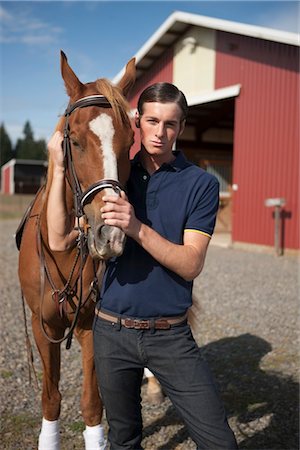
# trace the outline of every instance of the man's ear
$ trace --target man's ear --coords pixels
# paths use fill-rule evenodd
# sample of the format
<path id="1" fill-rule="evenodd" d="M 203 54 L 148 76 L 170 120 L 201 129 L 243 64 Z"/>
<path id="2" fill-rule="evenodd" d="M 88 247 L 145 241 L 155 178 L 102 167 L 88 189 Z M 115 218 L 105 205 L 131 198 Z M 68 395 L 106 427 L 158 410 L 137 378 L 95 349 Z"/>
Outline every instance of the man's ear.
<path id="1" fill-rule="evenodd" d="M 140 128 L 140 117 L 138 112 L 136 112 L 135 117 L 135 124 L 137 128 Z"/>
<path id="2" fill-rule="evenodd" d="M 183 132 L 185 127 L 186 121 L 186 119 L 182 120 L 180 124 L 180 128 L 178 136 L 180 136 Z"/>

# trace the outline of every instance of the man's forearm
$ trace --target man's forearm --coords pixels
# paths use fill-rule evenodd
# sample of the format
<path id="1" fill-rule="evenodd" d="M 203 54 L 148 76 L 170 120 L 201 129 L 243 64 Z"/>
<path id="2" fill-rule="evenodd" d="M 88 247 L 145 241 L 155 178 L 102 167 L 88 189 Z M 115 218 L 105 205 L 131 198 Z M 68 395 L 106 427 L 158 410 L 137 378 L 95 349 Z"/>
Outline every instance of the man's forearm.
<path id="1" fill-rule="evenodd" d="M 53 176 L 48 198 L 47 211 L 48 237 L 49 245 L 52 250 L 65 250 L 73 243 L 76 238 L 76 232 L 73 231 L 74 223 L 74 218 L 68 214 L 65 198 L 66 190 L 64 170 L 61 166 L 54 169 Z"/>
<path id="2" fill-rule="evenodd" d="M 184 232 L 183 240 L 183 244 L 176 244 L 168 240 L 151 228 L 139 221 L 135 215 L 133 206 L 129 203 L 124 192 L 121 197 L 111 196 L 103 196 L 105 206 L 101 208 L 102 217 L 105 224 L 115 226 L 120 228 L 129 236 L 135 240 L 162 265 L 174 272 L 186 280 L 190 281 L 200 274 L 204 264 L 206 253 L 210 238 L 206 235 L 195 232 Z"/>
<path id="3" fill-rule="evenodd" d="M 200 249 L 198 244 L 196 246 L 191 243 L 186 243 L 183 245 L 173 243 L 167 240 L 154 230 L 145 224 L 141 224 L 138 234 L 134 238 L 137 242 L 161 264 L 168 269 L 174 272 L 186 280 L 190 281 L 196 278 L 200 273 L 204 264 L 208 242 L 207 238 L 203 235 L 203 244 Z"/>

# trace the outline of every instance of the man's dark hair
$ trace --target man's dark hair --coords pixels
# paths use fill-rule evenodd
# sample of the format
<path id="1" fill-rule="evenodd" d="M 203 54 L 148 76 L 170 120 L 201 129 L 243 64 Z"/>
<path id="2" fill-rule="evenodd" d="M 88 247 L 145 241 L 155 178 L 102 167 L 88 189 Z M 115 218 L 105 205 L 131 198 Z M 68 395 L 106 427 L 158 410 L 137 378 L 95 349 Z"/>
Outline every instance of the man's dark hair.
<path id="1" fill-rule="evenodd" d="M 181 91 L 174 85 L 170 83 L 164 82 L 160 82 L 149 86 L 142 92 L 139 98 L 137 108 L 140 115 L 144 114 L 143 113 L 143 107 L 144 103 L 152 102 L 165 103 L 176 103 L 180 108 L 182 112 L 182 116 L 181 120 L 184 120 L 186 118 L 188 111 L 188 106 L 186 98 L 182 91 Z"/>

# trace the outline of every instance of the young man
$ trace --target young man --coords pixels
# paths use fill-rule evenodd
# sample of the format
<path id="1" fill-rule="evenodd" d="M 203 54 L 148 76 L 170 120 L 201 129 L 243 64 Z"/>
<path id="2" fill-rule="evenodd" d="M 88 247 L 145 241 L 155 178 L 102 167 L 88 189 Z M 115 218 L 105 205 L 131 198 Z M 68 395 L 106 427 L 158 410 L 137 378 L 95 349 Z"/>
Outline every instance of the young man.
<path id="1" fill-rule="evenodd" d="M 128 235 L 123 255 L 108 262 L 94 323 L 94 344 L 97 375 L 109 425 L 109 440 L 111 450 L 130 449 L 141 449 L 142 433 L 141 400 L 140 393 L 144 367 L 149 368 L 157 378 L 187 425 L 190 435 L 200 449 L 237 449 L 236 441 L 227 423 L 224 409 L 209 369 L 201 357 L 186 320 L 187 311 L 192 303 L 192 282 L 200 273 L 203 267 L 207 249 L 214 227 L 219 202 L 217 181 L 214 177 L 187 161 L 181 152 L 173 152 L 174 142 L 183 131 L 188 108 L 184 94 L 170 83 L 157 83 L 147 88 L 140 96 L 136 118 L 136 126 L 140 129 L 141 149 L 132 162 L 131 174 L 127 185 L 128 197 L 123 192 L 121 197 L 111 196 L 104 197 L 105 205 L 102 209 L 102 217 L 107 225 L 118 226 Z"/>

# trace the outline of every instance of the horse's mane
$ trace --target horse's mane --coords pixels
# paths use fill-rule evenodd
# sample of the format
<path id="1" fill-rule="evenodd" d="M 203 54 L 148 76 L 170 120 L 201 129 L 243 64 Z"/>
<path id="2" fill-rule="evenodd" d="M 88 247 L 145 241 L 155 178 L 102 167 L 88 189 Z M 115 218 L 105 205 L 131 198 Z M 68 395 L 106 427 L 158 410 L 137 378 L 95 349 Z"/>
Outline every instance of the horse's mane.
<path id="1" fill-rule="evenodd" d="M 120 89 L 116 86 L 112 85 L 109 80 L 104 78 L 96 80 L 96 85 L 99 92 L 100 93 L 105 96 L 110 103 L 112 107 L 116 122 L 117 122 L 117 126 L 121 126 L 125 124 L 128 125 L 129 120 L 128 115 L 130 108 L 129 104 L 122 94 Z"/>
<path id="2" fill-rule="evenodd" d="M 112 85 L 110 81 L 104 78 L 95 81 L 96 87 L 99 93 L 100 94 L 105 96 L 111 105 L 115 118 L 117 127 L 125 125 L 127 126 L 130 125 L 130 122 L 128 114 L 130 110 L 130 105 L 124 97 L 119 87 Z M 48 152 L 48 167 L 45 194 L 46 198 L 48 195 L 52 180 L 53 172 L 53 164 Z M 63 132 L 64 122 L 64 116 L 62 116 L 59 121 L 56 127 L 56 131 L 60 131 Z"/>

